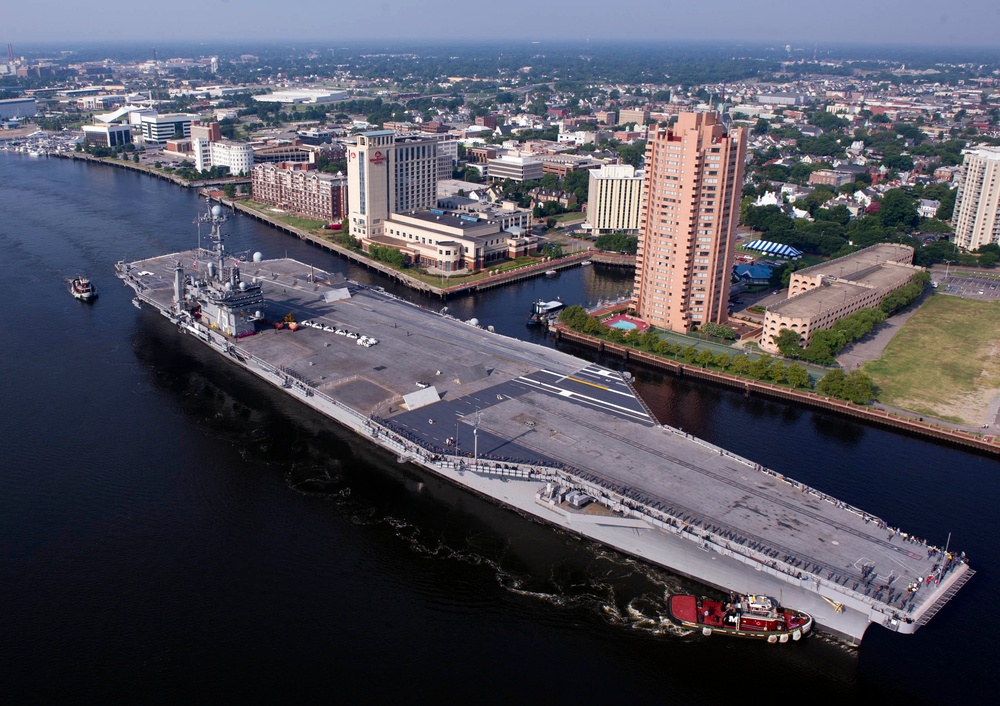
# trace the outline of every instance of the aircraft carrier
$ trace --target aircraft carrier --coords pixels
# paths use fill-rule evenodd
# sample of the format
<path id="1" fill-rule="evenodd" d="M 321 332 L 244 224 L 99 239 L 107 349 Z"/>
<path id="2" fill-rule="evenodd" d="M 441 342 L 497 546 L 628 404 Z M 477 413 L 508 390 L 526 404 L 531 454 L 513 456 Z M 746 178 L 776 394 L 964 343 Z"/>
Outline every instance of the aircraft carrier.
<path id="1" fill-rule="evenodd" d="M 901 633 L 913 633 L 940 610 L 973 574 L 963 553 L 934 546 L 880 518 L 688 434 L 658 423 L 621 373 L 545 347 L 506 337 L 395 297 L 290 259 L 238 261 L 223 252 L 221 226 L 225 217 L 218 207 L 201 219 L 211 225 L 213 247 L 116 264 L 117 275 L 136 292 L 135 305 L 150 306 L 219 354 L 393 454 L 524 514 L 722 590 L 780 596 L 783 604 L 811 614 L 820 628 L 857 645 L 872 622 Z"/>

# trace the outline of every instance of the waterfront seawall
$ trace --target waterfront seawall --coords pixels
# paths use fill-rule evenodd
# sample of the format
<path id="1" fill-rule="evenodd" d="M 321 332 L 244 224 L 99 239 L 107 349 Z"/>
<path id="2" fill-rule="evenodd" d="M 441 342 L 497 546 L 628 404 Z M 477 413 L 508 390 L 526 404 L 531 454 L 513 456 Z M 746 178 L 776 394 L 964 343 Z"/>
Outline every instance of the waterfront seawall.
<path id="1" fill-rule="evenodd" d="M 739 377 L 668 359 L 622 345 L 584 335 L 560 325 L 555 328 L 556 339 L 598 350 L 602 354 L 614 355 L 629 363 L 636 363 L 648 368 L 668 372 L 678 377 L 704 381 L 741 391 L 746 396 L 756 395 L 821 409 L 906 433 L 993 455 L 1000 455 L 1000 444 L 996 436 L 975 434 L 970 432 L 942 427 L 926 421 L 921 417 L 910 417 L 827 397 L 813 392 L 793 389 L 757 380 Z"/>
<path id="2" fill-rule="evenodd" d="M 239 202 L 220 199 L 221 203 L 287 234 L 294 236 L 367 268 L 381 273 L 412 289 L 444 300 L 448 297 L 486 290 L 545 275 L 547 271 L 579 266 L 595 254 L 589 251 L 574 253 L 561 258 L 535 263 L 493 275 L 486 274 L 473 281 L 447 286 L 436 286 L 372 259 L 363 253 L 340 245 L 325 238 L 288 224 L 262 213 Z"/>

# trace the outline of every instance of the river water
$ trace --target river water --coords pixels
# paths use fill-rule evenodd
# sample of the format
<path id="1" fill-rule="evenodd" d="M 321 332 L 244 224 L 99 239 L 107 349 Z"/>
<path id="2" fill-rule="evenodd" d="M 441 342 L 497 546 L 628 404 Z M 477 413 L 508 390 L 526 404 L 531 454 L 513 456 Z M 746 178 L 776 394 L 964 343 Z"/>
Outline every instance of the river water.
<path id="1" fill-rule="evenodd" d="M 2 409 L 0 494 L 0 692 L 7 703 L 65 701 L 318 698 L 363 701 L 576 702 L 606 700 L 710 704 L 746 698 L 974 703 L 987 700 L 1000 613 L 988 598 L 1000 594 L 996 569 L 1000 554 L 991 519 L 1000 499 L 997 461 L 808 410 L 640 372 L 637 388 L 659 418 L 841 498 L 935 543 L 966 551 L 978 574 L 938 616 L 912 637 L 872 627 L 856 652 L 819 637 L 781 647 L 686 635 L 658 627 L 665 592 L 692 587 L 688 582 L 519 517 L 381 453 L 201 347 L 149 310 L 137 311 L 113 275 L 113 262 L 192 248 L 200 204 L 195 195 L 162 181 L 109 167 L 0 154 L 0 282 L 5 314 L 0 333 Z M 593 265 L 447 302 L 452 314 L 550 345 L 523 321 L 537 298 L 587 304 L 629 292 L 631 273 Z M 440 308 L 368 272 L 242 216 L 230 221 L 228 249 L 294 257 Z M 90 275 L 101 295 L 91 306 L 71 299 L 64 280 L 79 273 Z"/>

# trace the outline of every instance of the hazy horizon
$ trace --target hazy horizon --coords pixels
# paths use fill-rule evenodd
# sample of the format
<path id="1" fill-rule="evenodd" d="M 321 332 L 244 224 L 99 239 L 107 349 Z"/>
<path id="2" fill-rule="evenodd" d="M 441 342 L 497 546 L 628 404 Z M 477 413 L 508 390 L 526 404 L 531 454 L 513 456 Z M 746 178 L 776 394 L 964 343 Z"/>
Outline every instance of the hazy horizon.
<path id="1" fill-rule="evenodd" d="M 673 4 L 666 0 L 634 0 L 622 10 L 588 0 L 576 3 L 570 12 L 561 4 L 511 0 L 501 5 L 459 5 L 441 0 L 386 0 L 370 7 L 366 16 L 347 3 L 301 0 L 290 7 L 284 19 L 276 9 L 284 7 L 261 0 L 174 0 L 166 14 L 160 6 L 130 6 L 126 21 L 109 22 L 107 13 L 94 13 L 91 5 L 44 0 L 5 8 L 0 42 L 19 45 L 110 42 L 219 43 L 377 43 L 383 41 L 433 42 L 508 41 L 664 41 L 802 45 L 923 45 L 938 48 L 981 48 L 995 46 L 1000 29 L 1000 4 L 993 0 L 957 0 L 947 3 L 922 0 L 881 5 L 853 0 L 823 6 L 779 0 L 760 0 L 751 3 L 728 0 L 696 4 Z M 601 18 L 612 11 L 614 23 Z"/>

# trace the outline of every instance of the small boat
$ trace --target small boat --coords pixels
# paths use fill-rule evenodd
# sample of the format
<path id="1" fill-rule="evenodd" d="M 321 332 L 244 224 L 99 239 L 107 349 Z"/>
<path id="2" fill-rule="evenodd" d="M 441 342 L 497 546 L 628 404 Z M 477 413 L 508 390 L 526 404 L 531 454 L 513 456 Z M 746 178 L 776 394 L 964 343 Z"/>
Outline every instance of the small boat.
<path id="1" fill-rule="evenodd" d="M 556 270 L 552 269 L 545 271 L 545 276 L 555 276 L 559 273 Z"/>
<path id="2" fill-rule="evenodd" d="M 79 276 L 70 281 L 69 291 L 76 299 L 84 301 L 89 301 L 97 297 L 96 291 L 94 287 L 87 277 Z"/>
<path id="3" fill-rule="evenodd" d="M 588 266 L 592 265 L 592 261 L 588 260 L 584 260 L 586 261 L 581 262 L 581 266 Z"/>
<path id="4" fill-rule="evenodd" d="M 560 300 L 547 301 L 539 300 L 533 303 L 531 312 L 527 321 L 527 325 L 538 325 L 549 319 L 554 314 L 563 308 L 566 305 Z"/>
<path id="5" fill-rule="evenodd" d="M 141 310 L 141 301 L 137 298 L 139 297 L 133 297 L 131 301 L 132 303 L 136 308 Z"/>
<path id="6" fill-rule="evenodd" d="M 728 602 L 690 595 L 673 595 L 668 599 L 667 612 L 671 621 L 684 627 L 699 630 L 706 636 L 717 634 L 762 639 L 772 644 L 799 640 L 812 628 L 813 618 L 804 612 L 780 607 L 774 598 L 761 595 L 731 595 Z"/>

